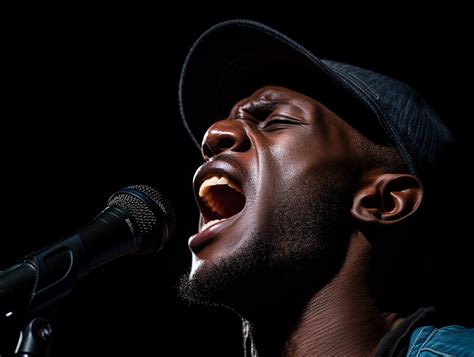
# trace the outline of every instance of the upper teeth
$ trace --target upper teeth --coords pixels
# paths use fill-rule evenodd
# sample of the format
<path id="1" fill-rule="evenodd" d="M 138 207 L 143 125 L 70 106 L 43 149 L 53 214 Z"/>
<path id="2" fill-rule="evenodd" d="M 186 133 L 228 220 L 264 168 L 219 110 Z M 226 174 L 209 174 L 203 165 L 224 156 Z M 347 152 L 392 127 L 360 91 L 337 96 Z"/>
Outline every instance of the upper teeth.
<path id="1" fill-rule="evenodd" d="M 217 185 L 227 185 L 235 190 L 239 192 L 241 192 L 237 185 L 225 177 L 212 176 L 204 181 L 201 185 L 199 191 L 199 195 L 200 197 L 204 197 L 208 194 L 210 187 Z"/>

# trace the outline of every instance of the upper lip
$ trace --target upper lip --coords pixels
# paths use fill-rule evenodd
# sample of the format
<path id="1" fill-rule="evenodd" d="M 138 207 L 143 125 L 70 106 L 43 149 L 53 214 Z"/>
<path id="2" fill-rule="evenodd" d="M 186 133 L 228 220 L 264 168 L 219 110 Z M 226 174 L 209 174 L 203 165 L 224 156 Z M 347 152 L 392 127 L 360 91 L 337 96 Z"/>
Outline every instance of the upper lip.
<path id="1" fill-rule="evenodd" d="M 229 157 L 222 156 L 221 158 L 217 157 L 203 164 L 196 172 L 193 183 L 194 195 L 202 215 L 205 223 L 215 218 L 210 210 L 199 195 L 199 189 L 205 180 L 213 176 L 217 176 L 226 177 L 238 185 L 244 195 L 245 195 L 244 179 L 244 174 L 237 160 Z"/>

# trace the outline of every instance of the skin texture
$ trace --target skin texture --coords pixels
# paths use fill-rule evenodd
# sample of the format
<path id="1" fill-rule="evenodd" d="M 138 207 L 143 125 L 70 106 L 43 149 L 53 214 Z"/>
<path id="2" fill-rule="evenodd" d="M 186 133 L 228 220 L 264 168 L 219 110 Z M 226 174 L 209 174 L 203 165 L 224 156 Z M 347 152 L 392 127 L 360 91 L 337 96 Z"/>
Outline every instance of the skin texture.
<path id="1" fill-rule="evenodd" d="M 181 292 L 184 297 L 193 302 L 223 305 L 234 310 L 250 323 L 252 339 L 260 356 L 273 355 L 373 355 L 384 335 L 402 320 L 396 313 L 381 310 L 371 296 L 368 281 L 368 271 L 372 254 L 371 239 L 382 239 L 371 234 L 402 222 L 416 211 L 423 197 L 423 191 L 418 178 L 404 173 L 391 173 L 382 167 L 369 162 L 366 141 L 357 131 L 319 102 L 302 94 L 285 88 L 271 86 L 262 88 L 236 104 L 227 118 L 213 124 L 204 137 L 202 149 L 206 163 L 197 170 L 194 180 L 196 193 L 205 178 L 218 174 L 229 177 L 239 184 L 245 196 L 245 206 L 241 212 L 191 237 L 189 243 L 193 256 L 191 274 L 183 281 Z M 203 214 L 200 225 L 209 220 L 203 202 L 198 197 L 198 203 Z"/>

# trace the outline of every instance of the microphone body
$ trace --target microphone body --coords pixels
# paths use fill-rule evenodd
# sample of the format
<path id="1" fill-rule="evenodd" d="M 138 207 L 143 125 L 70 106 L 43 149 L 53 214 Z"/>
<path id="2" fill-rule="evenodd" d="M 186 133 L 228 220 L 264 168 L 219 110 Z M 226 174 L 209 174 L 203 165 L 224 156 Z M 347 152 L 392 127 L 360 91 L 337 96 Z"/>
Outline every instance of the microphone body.
<path id="1" fill-rule="evenodd" d="M 51 305 L 58 302 L 70 293 L 76 281 L 97 267 L 119 257 L 130 254 L 152 254 L 159 251 L 168 239 L 174 224 L 174 215 L 170 204 L 159 192 L 149 186 L 139 185 L 125 188 L 112 195 L 106 208 L 98 216 L 77 232 L 57 243 L 29 255 L 16 264 L 0 272 L 0 317 L 23 314 L 34 315 Z"/>

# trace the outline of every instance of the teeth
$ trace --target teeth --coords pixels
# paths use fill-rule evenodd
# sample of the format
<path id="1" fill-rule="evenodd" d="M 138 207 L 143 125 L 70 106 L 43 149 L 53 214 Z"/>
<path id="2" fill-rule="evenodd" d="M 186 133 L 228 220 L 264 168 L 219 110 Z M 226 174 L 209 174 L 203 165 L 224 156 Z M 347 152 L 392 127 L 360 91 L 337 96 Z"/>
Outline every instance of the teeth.
<path id="1" fill-rule="evenodd" d="M 219 178 L 214 176 L 212 177 L 207 179 L 202 183 L 200 188 L 199 191 L 199 196 L 202 197 L 206 196 L 206 195 L 208 192 L 210 187 L 216 185 L 219 179 Z"/>
<path id="2" fill-rule="evenodd" d="M 226 219 L 226 218 L 222 219 L 219 219 L 210 221 L 205 224 L 201 227 L 201 231 L 202 231 L 216 224 L 217 223 L 222 221 Z"/>
<path id="3" fill-rule="evenodd" d="M 209 191 L 210 187 L 218 185 L 227 185 L 235 190 L 239 192 L 241 192 L 237 185 L 225 177 L 220 177 L 214 176 L 212 177 L 207 179 L 202 183 L 200 188 L 199 191 L 199 196 L 201 197 L 205 197 L 209 195 Z"/>

